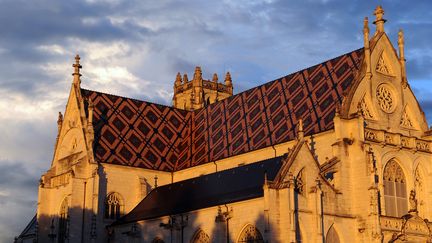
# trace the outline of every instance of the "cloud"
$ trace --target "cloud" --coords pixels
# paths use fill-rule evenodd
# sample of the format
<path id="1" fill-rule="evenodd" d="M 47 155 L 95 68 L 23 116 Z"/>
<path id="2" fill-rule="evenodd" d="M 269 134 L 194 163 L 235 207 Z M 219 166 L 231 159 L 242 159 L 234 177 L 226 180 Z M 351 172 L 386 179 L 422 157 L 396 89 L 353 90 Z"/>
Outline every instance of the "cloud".
<path id="1" fill-rule="evenodd" d="M 80 0 L 64 1 L 42 0 L 2 0 L 0 4 L 0 109 L 3 113 L 0 117 L 0 170 L 4 164 L 9 170 L 16 165 L 17 170 L 4 177 L 14 181 L 13 190 L 28 192 L 28 197 L 20 197 L 0 181 L 0 201 L 8 207 L 8 215 L 0 215 L 0 230 L 0 241 L 11 241 L 11 237 L 19 232 L 33 215 L 30 209 L 23 210 L 23 206 L 13 207 L 15 201 L 20 205 L 31 205 L 36 199 L 37 178 L 49 167 L 56 134 L 56 124 L 57 112 L 64 110 L 72 78 L 72 64 L 77 53 L 82 57 L 82 87 L 167 104 L 171 103 L 173 81 L 177 72 L 186 73 L 191 77 L 195 66 L 202 66 L 204 77 L 209 78 L 216 72 L 221 80 L 227 71 L 231 71 L 236 93 L 363 46 L 362 36 L 363 16 L 373 18 L 372 13 L 376 3 L 361 1 L 324 0 L 320 1 L 248 0 L 201 1 L 193 0 L 144 2 L 137 0 Z M 432 79 L 431 68 L 432 53 L 429 41 L 432 35 L 430 1 L 419 1 L 414 5 L 403 0 L 396 1 L 382 0 L 387 19 L 386 30 L 394 44 L 398 29 L 403 27 L 405 34 L 408 77 L 430 121 L 432 121 L 431 88 L 427 85 Z M 17 171 L 22 170 L 31 179 L 27 182 Z"/>

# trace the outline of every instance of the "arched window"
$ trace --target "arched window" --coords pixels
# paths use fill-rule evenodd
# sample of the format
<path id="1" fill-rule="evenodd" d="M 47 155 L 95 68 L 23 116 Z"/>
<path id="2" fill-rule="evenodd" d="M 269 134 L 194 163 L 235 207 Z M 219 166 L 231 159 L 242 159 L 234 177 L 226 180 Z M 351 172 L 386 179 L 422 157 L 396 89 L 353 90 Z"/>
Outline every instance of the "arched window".
<path id="1" fill-rule="evenodd" d="M 105 203 L 105 218 L 108 219 L 112 219 L 114 220 L 119 219 L 123 212 L 123 205 L 124 207 L 123 201 L 120 195 L 119 194 L 114 192 L 115 193 L 110 193 L 107 197 Z"/>
<path id="2" fill-rule="evenodd" d="M 340 243 L 340 240 L 338 235 L 336 231 L 333 226 L 332 226 L 327 233 L 325 240 L 326 243 Z"/>
<path id="3" fill-rule="evenodd" d="M 263 239 L 261 234 L 257 228 L 251 225 L 247 225 L 242 231 L 240 234 L 240 236 L 238 239 L 237 243 L 264 243 Z"/>
<path id="4" fill-rule="evenodd" d="M 191 241 L 191 243 L 210 243 L 210 238 L 203 230 L 199 229 L 194 235 L 194 236 Z"/>
<path id="5" fill-rule="evenodd" d="M 387 164 L 384 170 L 383 178 L 384 184 L 385 211 L 387 216 L 400 217 L 407 213 L 407 200 L 406 183 L 406 179 L 402 169 L 396 161 L 392 160 L 387 163 Z"/>
<path id="6" fill-rule="evenodd" d="M 61 205 L 59 215 L 58 237 L 58 242 L 60 243 L 64 243 L 68 237 L 68 204 L 67 199 L 64 199 Z"/>
<path id="7" fill-rule="evenodd" d="M 153 239 L 152 243 L 164 243 L 164 242 L 161 238 L 157 237 Z"/>

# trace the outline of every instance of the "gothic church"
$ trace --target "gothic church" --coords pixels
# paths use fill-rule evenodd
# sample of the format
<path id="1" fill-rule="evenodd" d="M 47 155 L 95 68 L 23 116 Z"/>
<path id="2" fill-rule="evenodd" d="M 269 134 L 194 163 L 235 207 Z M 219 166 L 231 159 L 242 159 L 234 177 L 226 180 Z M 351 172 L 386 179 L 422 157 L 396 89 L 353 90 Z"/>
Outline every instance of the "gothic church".
<path id="1" fill-rule="evenodd" d="M 216 74 L 209 80 L 203 78 L 199 66 L 190 78 L 179 73 L 175 79 L 173 103 L 171 107 L 81 88 L 80 57 L 76 57 L 72 84 L 65 112 L 58 117 L 58 133 L 51 165 L 40 181 L 36 216 L 16 239 L 17 242 L 285 242 L 432 242 L 432 178 L 432 132 L 407 80 L 404 51 L 404 36 L 402 30 L 398 33 L 397 46 L 393 46 L 384 29 L 384 11 L 380 6 L 375 9 L 375 31 L 370 33 L 368 19 L 364 20 L 363 47 L 308 68 L 234 95 L 233 82 L 228 72 L 221 82 Z"/>

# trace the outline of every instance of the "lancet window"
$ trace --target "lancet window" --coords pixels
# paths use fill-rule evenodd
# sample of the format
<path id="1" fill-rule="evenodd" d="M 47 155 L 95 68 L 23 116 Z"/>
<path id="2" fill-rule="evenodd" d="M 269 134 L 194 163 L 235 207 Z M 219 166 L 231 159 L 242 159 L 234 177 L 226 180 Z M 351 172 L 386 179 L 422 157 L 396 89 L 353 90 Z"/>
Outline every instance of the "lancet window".
<path id="1" fill-rule="evenodd" d="M 383 176 L 384 188 L 385 210 L 387 216 L 401 217 L 408 212 L 407 203 L 406 178 L 401 168 L 397 162 L 391 159 L 387 164 L 384 170 Z"/>
<path id="2" fill-rule="evenodd" d="M 251 225 L 247 225 L 242 231 L 238 240 L 237 243 L 264 243 L 263 238 L 260 232 L 256 227 Z"/>
<path id="3" fill-rule="evenodd" d="M 68 223 L 69 219 L 68 214 L 68 204 L 67 199 L 64 199 L 61 205 L 59 215 L 58 237 L 58 242 L 61 243 L 67 242 L 66 241 L 68 237 Z"/>
<path id="4" fill-rule="evenodd" d="M 122 214 L 124 205 L 121 196 L 117 193 L 113 192 L 115 193 L 110 193 L 107 197 L 105 203 L 105 218 L 108 219 L 112 219 L 114 220 L 120 218 L 120 217 Z"/>

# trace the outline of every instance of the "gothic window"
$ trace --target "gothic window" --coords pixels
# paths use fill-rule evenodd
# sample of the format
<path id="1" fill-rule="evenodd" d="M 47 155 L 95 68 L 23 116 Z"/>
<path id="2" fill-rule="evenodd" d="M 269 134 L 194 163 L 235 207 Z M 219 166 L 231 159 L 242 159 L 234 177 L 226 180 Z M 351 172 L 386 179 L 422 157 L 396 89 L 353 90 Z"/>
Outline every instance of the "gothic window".
<path id="1" fill-rule="evenodd" d="M 200 229 L 200 230 L 197 231 L 194 236 L 191 242 L 192 243 L 210 243 L 210 238 L 204 231 Z"/>
<path id="2" fill-rule="evenodd" d="M 58 237 L 58 242 L 61 243 L 65 243 L 68 236 L 68 219 L 69 221 L 68 212 L 68 204 L 67 199 L 64 199 L 61 205 L 59 215 Z"/>
<path id="3" fill-rule="evenodd" d="M 105 203 L 105 218 L 108 219 L 112 219 L 114 220 L 119 219 L 122 214 L 124 205 L 120 195 L 119 194 L 114 192 L 115 193 L 110 193 L 107 197 Z"/>
<path id="4" fill-rule="evenodd" d="M 407 213 L 407 200 L 406 183 L 406 179 L 402 169 L 396 161 L 392 160 L 387 163 L 387 164 L 384 170 L 383 180 L 384 182 L 384 189 L 385 209 L 386 215 L 389 216 L 400 217 Z"/>
<path id="5" fill-rule="evenodd" d="M 338 235 L 336 231 L 333 226 L 332 226 L 327 233 L 325 240 L 326 243 L 340 243 L 340 240 Z"/>
<path id="6" fill-rule="evenodd" d="M 161 238 L 157 237 L 153 239 L 152 243 L 164 243 L 164 242 Z"/>
<path id="7" fill-rule="evenodd" d="M 238 240 L 237 243 L 264 243 L 263 239 L 261 234 L 257 228 L 251 225 L 247 225 L 242 231 Z"/>

